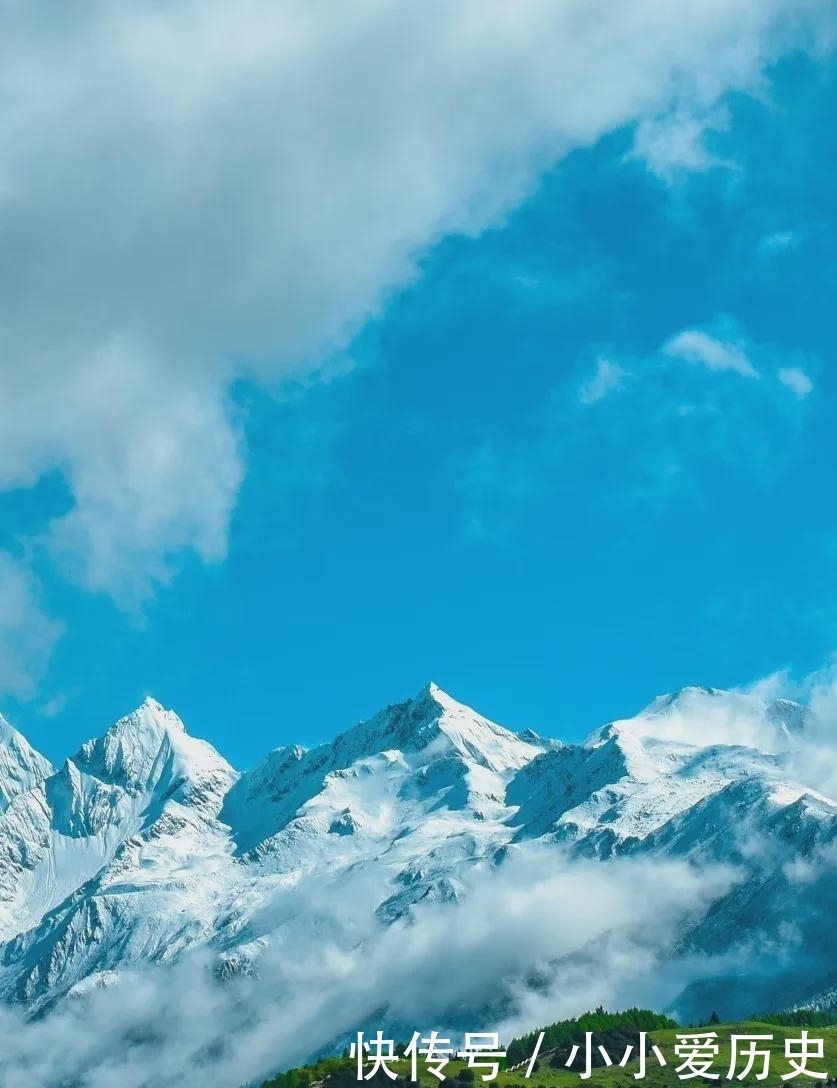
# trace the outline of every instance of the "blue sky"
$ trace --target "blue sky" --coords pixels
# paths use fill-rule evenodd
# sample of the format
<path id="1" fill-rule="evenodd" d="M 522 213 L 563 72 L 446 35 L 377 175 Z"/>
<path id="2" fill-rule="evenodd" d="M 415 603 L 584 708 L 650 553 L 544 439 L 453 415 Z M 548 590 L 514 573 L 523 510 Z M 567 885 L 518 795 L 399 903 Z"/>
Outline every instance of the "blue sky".
<path id="1" fill-rule="evenodd" d="M 837 64 L 828 51 L 793 47 L 759 59 L 754 85 L 719 84 L 698 109 L 670 103 L 662 113 L 618 120 L 559 154 L 554 148 L 491 211 L 428 231 L 402 270 L 386 271 L 373 303 L 338 315 L 304 366 L 249 367 L 273 355 L 269 329 L 261 340 L 226 335 L 214 310 L 206 336 L 223 339 L 227 361 L 249 363 L 224 376 L 222 415 L 238 445 L 228 460 L 230 507 L 220 545 L 213 528 L 180 540 L 173 529 L 195 515 L 180 506 L 193 477 L 154 478 L 153 494 L 172 484 L 165 545 L 139 549 L 129 583 L 114 586 L 108 563 L 84 566 L 64 539 L 44 541 L 62 517 L 79 509 L 93 484 L 75 437 L 65 453 L 38 455 L 0 494 L 0 547 L 26 576 L 24 602 L 40 616 L 40 628 L 9 635 L 12 656 L 27 645 L 38 660 L 7 671 L 5 712 L 43 751 L 58 759 L 151 692 L 242 767 L 282 742 L 315 743 L 432 680 L 501 723 L 571 739 L 685 684 L 740 686 L 783 668 L 800 677 L 820 667 L 837 647 L 837 524 L 831 500 L 835 464 L 837 228 L 835 217 Z M 130 481 L 125 505 L 91 492 L 104 519 L 125 518 L 130 539 L 143 533 L 145 492 Z M 189 455 L 211 466 L 220 427 L 211 418 Z M 172 399 L 167 386 L 130 407 L 127 419 L 149 418 Z M 118 417 L 106 397 L 88 432 L 104 433 Z M 335 242 L 331 262 L 364 262 L 363 237 L 344 254 Z M 59 397 L 45 408 L 28 400 L 21 411 L 73 414 Z M 218 383 L 197 389 L 195 404 L 216 403 Z M 181 435 L 193 425 L 189 407 L 171 425 Z M 108 551 L 91 529 L 87 550 Z M 493 191 L 488 167 L 477 185 Z"/>

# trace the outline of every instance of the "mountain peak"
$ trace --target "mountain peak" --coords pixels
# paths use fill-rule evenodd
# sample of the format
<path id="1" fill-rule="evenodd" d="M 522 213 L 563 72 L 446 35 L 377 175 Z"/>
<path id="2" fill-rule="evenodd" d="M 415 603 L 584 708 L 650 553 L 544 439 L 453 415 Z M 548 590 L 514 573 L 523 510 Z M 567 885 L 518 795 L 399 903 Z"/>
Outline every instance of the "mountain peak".
<path id="1" fill-rule="evenodd" d="M 52 773 L 54 769 L 49 761 L 32 747 L 23 735 L 10 724 L 4 716 L 0 715 L 0 811 L 4 811 L 14 796 L 37 785 Z"/>
<path id="2" fill-rule="evenodd" d="M 10 742 L 17 732 L 14 728 L 2 714 L 0 714 L 0 746 Z"/>
<path id="3" fill-rule="evenodd" d="M 28 745 L 28 743 L 20 732 L 12 726 L 10 722 L 0 713 L 0 747 L 23 743 Z"/>
<path id="4" fill-rule="evenodd" d="M 234 778 L 235 772 L 212 745 L 189 735 L 179 715 L 148 696 L 137 709 L 117 721 L 100 737 L 89 740 L 80 749 L 74 760 L 81 769 L 101 779 L 124 785 L 146 789 L 162 778 L 192 780 L 218 776 Z"/>
<path id="5" fill-rule="evenodd" d="M 687 686 L 673 693 L 658 696 L 634 717 L 613 722 L 594 732 L 585 743 L 592 748 L 610 739 L 616 740 L 622 749 L 635 755 L 641 750 L 647 754 L 651 747 L 694 748 L 718 746 L 749 748 L 764 754 L 776 753 L 785 749 L 789 735 L 802 729 L 807 712 L 803 706 L 786 700 L 766 701 L 752 693 L 697 686 Z"/>
<path id="6" fill-rule="evenodd" d="M 446 692 L 434 682 L 430 681 L 408 702 L 418 706 L 426 707 L 431 710 L 450 711 L 465 709 L 475 713 Z"/>
<path id="7" fill-rule="evenodd" d="M 367 753 L 392 748 L 406 752 L 427 753 L 431 758 L 446 752 L 456 752 L 467 760 L 492 770 L 517 769 L 542 750 L 542 745 L 529 734 L 524 737 L 491 721 L 457 700 L 431 681 L 422 688 L 412 699 L 387 707 L 370 719 L 337 738 L 337 743 L 350 738 L 361 742 Z"/>
<path id="8" fill-rule="evenodd" d="M 264 841 L 301 812 L 312 799 L 333 790 L 343 798 L 347 782 L 397 767 L 403 776 L 401 797 L 424 795 L 436 788 L 443 791 L 436 800 L 460 798 L 463 806 L 469 789 L 494 798 L 502 795 L 508 778 L 545 750 L 546 744 L 530 731 L 521 735 L 499 726 L 452 697 L 431 680 L 413 698 L 387 706 L 368 719 L 359 722 L 327 742 L 308 750 L 297 747 L 276 748 L 257 766 L 243 775 L 225 799 L 220 818 L 233 827 L 238 849 L 244 853 Z M 341 827 L 345 812 L 331 814 L 330 825 Z"/>
<path id="9" fill-rule="evenodd" d="M 130 714 L 116 724 L 129 723 L 134 727 L 143 728 L 151 727 L 155 729 L 162 728 L 167 732 L 186 733 L 185 727 L 182 721 L 174 711 L 166 708 L 152 696 L 146 696 L 142 703 Z"/>

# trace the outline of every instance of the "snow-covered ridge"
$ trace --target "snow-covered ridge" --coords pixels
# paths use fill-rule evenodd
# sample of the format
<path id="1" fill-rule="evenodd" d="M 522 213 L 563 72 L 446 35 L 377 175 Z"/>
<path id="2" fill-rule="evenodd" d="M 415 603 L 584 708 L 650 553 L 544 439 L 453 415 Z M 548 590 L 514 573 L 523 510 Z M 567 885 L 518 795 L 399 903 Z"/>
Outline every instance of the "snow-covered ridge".
<path id="1" fill-rule="evenodd" d="M 807 712 L 798 704 L 697 687 L 654 699 L 639 715 L 603 725 L 580 744 L 567 744 L 499 726 L 430 684 L 411 699 L 395 704 L 311 750 L 295 744 L 273 750 L 253 769 L 241 775 L 209 744 L 190 735 L 176 714 L 150 699 L 55 769 L 0 718 L 0 995 L 33 1006 L 114 978 L 128 965 L 170 961 L 192 947 L 214 948 L 223 971 L 243 970 L 293 917 L 292 888 L 312 886 L 338 904 L 351 888 L 384 923 L 422 911 L 428 902 L 461 900 L 480 871 L 501 873 L 507 852 L 546 848 L 558 868 L 574 855 L 607 859 L 635 853 L 737 862 L 749 866 L 750 883 L 714 910 L 689 938 L 730 943 L 744 910 L 750 926 L 778 927 L 802 889 L 824 878 L 815 863 L 837 839 L 837 813 L 821 759 L 806 765 Z M 808 995 L 827 990 L 827 980 L 810 980 Z M 758 843 L 772 842 L 769 866 Z M 819 923 L 799 906 L 814 934 Z"/>
<path id="2" fill-rule="evenodd" d="M 10 725 L 4 717 L 0 714 L 0 811 L 5 811 L 13 797 L 32 788 L 49 776 L 54 770 L 49 761 L 33 749 L 22 735 Z"/>

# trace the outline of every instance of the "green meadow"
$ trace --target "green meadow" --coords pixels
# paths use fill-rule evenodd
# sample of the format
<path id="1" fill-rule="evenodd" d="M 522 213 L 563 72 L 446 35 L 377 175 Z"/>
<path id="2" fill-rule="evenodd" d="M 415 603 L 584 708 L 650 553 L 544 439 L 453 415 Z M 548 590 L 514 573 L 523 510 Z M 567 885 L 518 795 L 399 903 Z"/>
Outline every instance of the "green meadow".
<path id="1" fill-rule="evenodd" d="M 610 1023 L 600 1032 L 585 1022 L 585 1017 L 545 1027 L 546 1038 L 530 1077 L 526 1077 L 526 1067 L 539 1031 L 508 1044 L 508 1060 L 501 1061 L 498 1076 L 490 1082 L 481 1081 L 484 1069 L 469 1069 L 465 1059 L 451 1059 L 442 1071 L 446 1079 L 441 1083 L 418 1058 L 417 1083 L 423 1088 L 437 1088 L 442 1083 L 454 1088 L 478 1088 L 485 1082 L 505 1088 L 625 1088 L 640 1084 L 653 1088 L 673 1088 L 680 1085 L 743 1084 L 777 1088 L 782 1085 L 825 1085 L 824 1079 L 801 1075 L 782 1081 L 783 1075 L 793 1072 L 793 1065 L 786 1057 L 786 1039 L 799 1040 L 806 1029 L 810 1041 L 823 1039 L 823 1059 L 809 1058 L 807 1065 L 812 1072 L 826 1073 L 829 1082 L 837 1080 L 837 1022 L 816 1024 L 817 1020 L 837 1021 L 837 1017 L 812 1016 L 806 1026 L 767 1022 L 770 1018 L 695 1026 L 663 1026 L 649 1031 L 645 1075 L 640 1078 L 635 1017 L 626 1023 L 620 1020 L 620 1014 L 603 1014 Z M 356 1059 L 346 1056 L 325 1058 L 311 1065 L 283 1072 L 265 1083 L 264 1088 L 344 1088 L 358 1083 Z M 675 1071 L 686 1058 L 675 1053 L 679 1035 L 716 1032 L 718 1051 L 708 1072 L 719 1074 L 716 1080 L 703 1075 L 686 1076 Z M 754 1045 L 770 1051 L 768 1077 L 760 1079 L 764 1061 L 758 1057 L 749 1074 L 742 1077 L 746 1061 L 740 1044 L 733 1080 L 729 1080 L 733 1036 L 773 1036 Z M 411 1082 L 411 1060 L 401 1058 L 387 1065 L 397 1076 L 397 1082 L 379 1072 L 367 1083 L 377 1088 L 399 1088 Z M 588 1079 L 580 1076 L 584 1069 L 584 1031 L 593 1030 L 593 1054 L 601 1042 L 614 1063 L 610 1066 L 595 1064 Z M 576 1041 L 580 1048 L 571 1069 L 566 1068 L 568 1049 Z M 630 1038 L 635 1041 L 629 1062 L 619 1066 Z M 667 1063 L 663 1068 L 650 1046 L 658 1046 Z M 403 1044 L 397 1045 L 396 1052 L 402 1054 Z"/>

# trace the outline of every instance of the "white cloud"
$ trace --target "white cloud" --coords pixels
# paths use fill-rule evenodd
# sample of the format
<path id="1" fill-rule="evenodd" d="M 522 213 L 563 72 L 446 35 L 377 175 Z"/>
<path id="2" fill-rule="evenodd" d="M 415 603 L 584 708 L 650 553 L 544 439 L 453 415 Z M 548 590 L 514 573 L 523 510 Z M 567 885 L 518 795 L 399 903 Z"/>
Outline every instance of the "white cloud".
<path id="1" fill-rule="evenodd" d="M 789 767 L 799 780 L 831 797 L 837 796 L 837 654 L 823 666 L 797 682 L 786 670 L 781 670 L 750 685 L 747 691 L 766 699 L 789 699 L 800 702 L 807 708 L 803 728 L 785 738 L 784 747 L 789 757 Z"/>
<path id="2" fill-rule="evenodd" d="M 420 254 L 450 231 L 477 234 L 530 192 L 546 165 L 618 126 L 659 116 L 704 116 L 726 90 L 757 88 L 766 64 L 833 18 L 827 0 L 717 0 L 673 6 L 660 0 L 578 0 L 557 6 L 549 0 L 432 2 L 408 7 L 376 0 L 349 3 L 183 0 L 157 6 L 136 1 L 121 5 L 6 5 L 0 64 L 0 488 L 28 487 L 47 471 L 60 470 L 69 486 L 73 508 L 44 529 L 63 572 L 89 588 L 136 600 L 169 576 L 176 555 L 190 548 L 207 560 L 221 557 L 244 465 L 241 440 L 228 399 L 230 384 L 241 375 L 270 382 L 313 371 L 417 272 Z"/>
<path id="3" fill-rule="evenodd" d="M 33 691 L 37 681 L 61 632 L 61 625 L 47 617 L 41 609 L 38 599 L 38 588 L 30 573 L 7 553 L 0 551 L 0 697 L 8 694 L 27 698 Z"/>
<path id="4" fill-rule="evenodd" d="M 726 129 L 729 123 L 729 115 L 727 109 L 716 109 L 704 114 L 690 113 L 680 108 L 662 116 L 644 119 L 636 128 L 632 157 L 644 160 L 652 172 L 668 181 L 681 172 L 701 172 L 718 167 L 730 168 L 732 164 L 714 155 L 707 146 L 707 138 L 710 132 Z"/>
<path id="5" fill-rule="evenodd" d="M 748 378 L 755 378 L 760 376 L 742 347 L 734 341 L 720 338 L 698 329 L 687 329 L 675 335 L 664 344 L 662 350 L 668 356 L 699 364 L 712 371 L 731 371 Z"/>
<path id="6" fill-rule="evenodd" d="M 65 693 L 58 693 L 41 706 L 38 711 L 40 715 L 47 718 L 51 718 L 61 714 L 70 700 L 70 696 Z"/>
<path id="7" fill-rule="evenodd" d="M 580 387 L 578 395 L 581 403 L 585 405 L 591 405 L 603 399 L 619 389 L 628 375 L 622 367 L 608 359 L 602 357 L 597 360 L 596 370 L 593 375 Z"/>
<path id="8" fill-rule="evenodd" d="M 813 390 L 813 383 L 806 373 L 798 367 L 789 367 L 778 370 L 778 379 L 797 396 L 802 399 L 806 398 Z"/>
<path id="9" fill-rule="evenodd" d="M 473 1016 L 465 1030 L 497 1030 L 506 1042 L 516 1032 L 602 1003 L 612 1008 L 638 1004 L 664 1006 L 689 982 L 710 970 L 711 961 L 691 962 L 677 954 L 684 923 L 702 915 L 739 877 L 729 866 L 695 865 L 676 859 L 574 860 L 552 845 L 509 857 L 501 868 L 473 872 L 462 903 L 422 905 L 412 921 L 382 926 L 369 909 L 368 894 L 381 892 L 379 884 L 342 889 L 338 911 L 321 889 L 283 887 L 276 904 L 286 922 L 259 959 L 257 972 L 219 985 L 212 979 L 207 954 L 188 957 L 173 967 L 157 967 L 126 974 L 116 989 L 89 989 L 85 997 L 61 1002 L 52 1013 L 26 1024 L 19 1009 L 0 1008 L 4 1082 L 9 1088 L 72 1082 L 82 1088 L 104 1088 L 116 1081 L 127 1088 L 174 1082 L 186 1088 L 200 1088 L 209 1081 L 219 1085 L 258 1082 L 278 1068 L 296 1064 L 359 1028 L 392 1030 L 397 1038 L 414 1030 L 462 1031 L 462 1017 Z M 530 983 L 535 974 L 543 980 L 535 992 Z"/>

